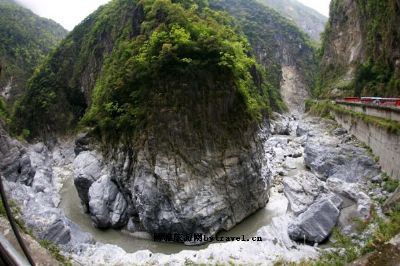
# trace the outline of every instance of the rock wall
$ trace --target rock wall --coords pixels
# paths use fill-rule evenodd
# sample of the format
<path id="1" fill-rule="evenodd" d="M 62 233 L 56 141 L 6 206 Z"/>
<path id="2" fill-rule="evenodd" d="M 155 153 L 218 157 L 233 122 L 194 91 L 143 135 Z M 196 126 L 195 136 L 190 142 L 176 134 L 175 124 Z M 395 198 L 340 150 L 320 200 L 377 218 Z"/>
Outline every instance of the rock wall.
<path id="1" fill-rule="evenodd" d="M 296 27 L 293 23 L 265 5 L 264 1 L 242 0 L 224 0 L 220 1 L 209 1 L 212 7 L 227 12 L 237 20 L 252 47 L 257 60 L 261 64 L 267 68 L 267 79 L 275 86 L 281 88 L 281 93 L 289 109 L 296 110 L 302 107 L 298 106 L 304 106 L 304 102 L 312 88 L 317 65 L 317 60 L 315 54 L 315 49 L 311 44 L 310 39 Z M 299 108 L 291 108 L 295 105 Z"/>
<path id="2" fill-rule="evenodd" d="M 235 147 L 231 146 L 224 149 L 214 149 L 208 146 L 203 150 L 191 150 L 190 154 L 183 147 L 176 147 L 176 151 L 159 149 L 156 154 L 152 154 L 151 140 L 147 142 L 143 148 L 130 148 L 123 146 L 115 151 L 105 159 L 101 158 L 95 150 L 80 152 L 74 162 L 75 172 L 75 183 L 82 201 L 86 205 L 95 225 L 101 228 L 120 228 L 130 223 L 129 229 L 134 231 L 143 230 L 152 233 L 176 233 L 187 234 L 200 233 L 211 236 L 222 230 L 229 230 L 248 216 L 267 204 L 271 179 L 264 156 L 262 142 L 268 135 L 268 126 L 256 134 L 249 132 L 245 134 L 250 140 L 248 145 Z"/>
<path id="3" fill-rule="evenodd" d="M 378 1 L 374 0 L 332 0 L 330 6 L 330 18 L 328 22 L 322 39 L 321 60 L 316 96 L 334 98 L 344 95 L 386 96 L 393 97 L 399 94 L 400 90 L 399 81 L 400 67 L 399 38 L 400 6 L 397 0 Z"/>
<path id="4" fill-rule="evenodd" d="M 35 172 L 31 164 L 29 156 L 25 147 L 18 141 L 10 137 L 4 128 L 2 121 L 0 119 L 0 174 L 4 176 L 8 180 L 15 182 L 20 182 L 24 184 L 29 185 L 32 183 Z"/>
<path id="5" fill-rule="evenodd" d="M 349 115 L 333 113 L 336 121 L 359 139 L 367 144 L 373 151 L 375 155 L 379 156 L 379 162 L 385 172 L 392 177 L 400 179 L 400 166 L 399 162 L 400 154 L 400 136 L 389 132 L 387 130 L 354 118 Z"/>
<path id="6" fill-rule="evenodd" d="M 291 112 L 298 113 L 304 113 L 304 106 L 305 99 L 309 98 L 309 89 L 302 79 L 297 67 L 291 66 L 283 66 L 282 70 L 281 94 L 284 101 Z"/>

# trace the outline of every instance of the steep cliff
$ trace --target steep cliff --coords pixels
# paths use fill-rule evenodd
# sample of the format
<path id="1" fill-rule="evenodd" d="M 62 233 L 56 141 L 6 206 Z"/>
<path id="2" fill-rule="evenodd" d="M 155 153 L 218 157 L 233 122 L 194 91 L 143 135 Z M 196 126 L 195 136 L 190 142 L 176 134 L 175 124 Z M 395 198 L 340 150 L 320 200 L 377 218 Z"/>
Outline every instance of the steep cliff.
<path id="1" fill-rule="evenodd" d="M 331 2 L 330 18 L 323 36 L 321 54 L 322 59 L 319 76 L 315 92 L 315 96 L 326 97 L 336 97 L 345 95 L 384 96 L 400 96 L 400 52 L 399 48 L 400 36 L 400 2 L 395 0 L 382 1 L 370 0 L 366 1 L 356 0 L 336 0 Z"/>
<path id="2" fill-rule="evenodd" d="M 11 0 L 0 0 L 0 95 L 6 99 L 14 99 L 16 95 L 20 94 L 27 80 L 33 73 L 34 69 L 44 58 L 61 40 L 68 32 L 53 21 L 39 17 Z"/>
<path id="3" fill-rule="evenodd" d="M 212 7 L 216 9 L 226 11 L 235 18 L 251 44 L 257 61 L 267 69 L 268 73 L 267 77 L 274 86 L 279 87 L 283 98 L 289 109 L 302 111 L 304 104 L 304 100 L 308 97 L 312 87 L 317 64 L 315 53 L 315 49 L 309 38 L 303 33 L 291 22 L 275 11 L 253 0 L 248 1 L 244 0 L 214 0 L 209 1 Z"/>
<path id="4" fill-rule="evenodd" d="M 300 28 L 305 32 L 315 41 L 320 41 L 320 34 L 324 31 L 325 25 L 328 20 L 328 18 L 314 10 L 310 8 L 295 0 L 258 0 L 259 2 L 264 4 L 274 9 L 290 20 L 291 20 Z"/>
<path id="5" fill-rule="evenodd" d="M 235 22 L 225 14 L 207 8 L 207 1 L 131 0 L 116 0 L 102 7 L 77 26 L 38 70 L 30 81 L 27 90 L 14 115 L 15 128 L 30 130 L 32 136 L 46 136 L 70 131 L 80 121 L 89 133 L 86 139 L 78 141 L 75 169 L 75 185 L 96 226 L 102 228 L 119 228 L 127 225 L 154 233 L 201 233 L 211 236 L 221 230 L 228 230 L 267 203 L 269 188 L 269 173 L 263 158 L 262 138 L 267 137 L 268 129 L 260 131 L 273 106 L 280 106 L 279 90 L 268 82 L 266 70 L 251 56 L 251 48 L 243 34 L 235 26 Z M 83 143 L 89 144 L 90 148 L 79 146 Z"/>

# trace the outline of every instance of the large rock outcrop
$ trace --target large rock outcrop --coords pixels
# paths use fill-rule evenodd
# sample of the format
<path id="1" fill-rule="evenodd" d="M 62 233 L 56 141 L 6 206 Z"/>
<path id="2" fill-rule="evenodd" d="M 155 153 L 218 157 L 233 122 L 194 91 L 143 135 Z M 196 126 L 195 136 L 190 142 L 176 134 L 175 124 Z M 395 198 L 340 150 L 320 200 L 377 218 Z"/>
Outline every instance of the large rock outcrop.
<path id="1" fill-rule="evenodd" d="M 298 216 L 294 222 L 289 225 L 288 232 L 290 237 L 295 240 L 302 241 L 314 242 L 319 243 L 325 240 L 330 234 L 337 222 L 340 214 L 340 206 L 342 203 L 341 199 L 336 196 L 329 198 L 325 198 L 315 202 L 304 212 Z"/>
<path id="2" fill-rule="evenodd" d="M 89 211 L 96 226 L 100 228 L 110 228 L 108 227 L 118 228 L 122 226 L 127 224 L 128 219 L 127 214 L 127 203 L 122 194 L 118 189 L 116 185 L 112 182 L 109 176 L 105 175 L 95 182 L 90 188 L 88 192 L 89 207 Z M 76 187 L 79 188 L 79 185 Z"/>
<path id="3" fill-rule="evenodd" d="M 312 171 L 316 172 L 321 179 L 325 180 L 328 178 L 337 178 L 350 183 L 354 183 L 359 181 L 363 178 L 371 178 L 377 175 L 379 171 L 375 161 L 371 157 L 366 155 L 365 151 L 352 145 L 337 143 L 328 143 L 325 141 L 321 142 L 307 142 L 305 146 L 305 163 Z"/>
<path id="4" fill-rule="evenodd" d="M 20 182 L 24 184 L 29 185 L 32 183 L 35 172 L 31 164 L 31 161 L 27 152 L 26 148 L 18 141 L 9 136 L 9 135 L 4 128 L 2 120 L 0 122 L 0 174 L 8 180 L 15 182 Z"/>
<path id="5" fill-rule="evenodd" d="M 64 152 L 57 156 L 59 160 L 54 158 L 55 151 L 53 155 L 43 143 L 38 143 L 31 146 L 22 143 L 10 137 L 0 122 L 0 170 L 1 178 L 5 177 L 4 185 L 8 197 L 17 203 L 20 211 L 19 215 L 25 223 L 26 227 L 33 230 L 33 234 L 40 239 L 44 239 L 56 244 L 60 244 L 67 248 L 71 248 L 75 245 L 85 243 L 89 243 L 93 241 L 90 235 L 81 231 L 79 227 L 70 221 L 58 207 L 59 199 L 59 177 L 57 172 L 53 169 L 53 165 L 62 164 L 67 156 Z"/>
<path id="6" fill-rule="evenodd" d="M 99 153 L 88 151 L 83 151 L 76 157 L 73 163 L 74 169 L 74 182 L 77 189 L 78 194 L 84 206 L 87 208 L 89 203 L 88 191 L 92 184 L 100 178 L 102 174 L 102 157 Z M 77 142 L 77 146 L 79 147 L 79 142 Z"/>
<path id="7" fill-rule="evenodd" d="M 80 109 L 71 107 L 84 97 L 86 103 L 90 105 L 82 121 L 91 128 L 87 135 L 80 135 L 76 142 L 74 168 L 74 182 L 80 197 L 98 228 L 117 228 L 125 226 L 131 220 L 129 228 L 142 228 L 151 233 L 174 233 L 187 234 L 200 233 L 211 236 L 222 230 L 228 230 L 248 216 L 267 204 L 270 185 L 270 175 L 264 157 L 263 141 L 269 133 L 269 107 L 279 110 L 279 97 L 278 88 L 271 85 L 263 67 L 251 56 L 250 47 L 241 33 L 220 21 L 228 15 L 205 8 L 205 1 L 196 1 L 199 7 L 194 12 L 186 2 L 172 2 L 120 0 L 103 7 L 93 14 L 84 23 L 89 30 L 95 24 L 114 25 L 115 20 L 126 27 L 127 34 L 117 36 L 105 26 L 98 42 L 96 68 L 88 70 L 93 80 L 83 86 L 81 81 L 88 79 L 87 74 L 75 69 L 79 82 L 68 92 L 84 89 L 68 100 L 70 111 Z M 80 40 L 73 44 L 88 43 L 87 36 L 81 36 L 79 27 L 69 35 Z M 49 61 L 55 61 L 58 56 L 70 53 L 70 46 L 62 46 Z M 28 90 L 40 90 L 42 94 L 47 88 L 39 87 L 39 75 Z M 290 26 L 299 43 L 305 41 L 304 37 L 296 28 Z M 59 115 L 58 122 L 61 127 L 52 129 L 56 132 L 65 127 L 64 118 Z M 55 92 L 60 99 L 68 98 L 62 89 Z M 83 56 L 80 60 L 90 65 L 93 58 Z M 56 66 L 54 71 L 65 71 L 64 66 Z M 102 14 L 117 13 L 113 19 Z M 102 61 L 107 54 L 112 54 L 109 60 Z M 303 52 L 308 55 L 309 47 L 305 47 Z M 78 114 L 71 113 L 71 117 L 79 118 Z M 60 76 L 54 82 L 61 83 Z M 61 82 L 72 86 L 73 82 Z M 28 96 L 24 100 L 32 101 Z"/>
<path id="8" fill-rule="evenodd" d="M 119 150 L 106 166 L 109 176 L 104 176 L 91 184 L 87 194 L 82 197 L 89 199 L 89 211 L 96 226 L 104 228 L 109 227 L 119 227 L 127 224 L 128 218 L 137 222 L 140 228 L 152 233 L 200 233 L 210 236 L 222 230 L 228 230 L 252 213 L 265 206 L 268 200 L 268 193 L 270 185 L 270 174 L 263 156 L 263 150 L 261 144 L 261 137 L 267 137 L 260 134 L 248 147 L 232 148 L 228 150 L 211 152 L 193 151 L 187 156 L 177 154 L 171 151 L 160 151 L 152 158 L 148 147 L 136 152 L 132 150 Z M 75 181 L 78 191 L 83 191 L 87 187 Z M 86 158 L 91 163 L 90 157 L 77 155 L 79 159 Z M 75 166 L 87 164 L 83 161 Z M 81 172 L 77 169 L 75 173 Z"/>

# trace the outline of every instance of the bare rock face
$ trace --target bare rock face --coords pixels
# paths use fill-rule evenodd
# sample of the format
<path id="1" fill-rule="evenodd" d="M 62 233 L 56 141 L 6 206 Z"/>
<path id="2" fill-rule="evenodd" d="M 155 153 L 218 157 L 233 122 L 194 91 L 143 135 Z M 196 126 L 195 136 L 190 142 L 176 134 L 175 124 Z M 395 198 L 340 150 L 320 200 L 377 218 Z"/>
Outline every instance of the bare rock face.
<path id="1" fill-rule="evenodd" d="M 83 151 L 76 157 L 73 163 L 74 171 L 74 182 L 77 189 L 78 194 L 83 204 L 87 208 L 89 203 L 88 192 L 91 185 L 101 177 L 102 169 L 102 156 L 94 151 Z"/>
<path id="2" fill-rule="evenodd" d="M 316 199 L 323 191 L 324 187 L 323 183 L 317 177 L 311 173 L 306 172 L 294 177 L 288 177 L 283 180 L 284 189 L 284 193 L 289 202 L 290 207 L 294 214 L 298 215 L 306 210 Z"/>
<path id="3" fill-rule="evenodd" d="M 91 186 L 88 193 L 89 195 L 89 211 L 96 226 L 100 228 L 110 228 L 108 227 L 118 228 L 124 225 L 128 222 L 127 211 L 127 203 L 123 196 L 119 191 L 117 187 L 111 180 L 109 176 L 106 175 L 102 177 Z"/>
<path id="4" fill-rule="evenodd" d="M 261 140 L 264 136 L 260 132 L 248 146 L 236 147 L 230 147 L 225 150 L 194 151 L 190 154 L 179 153 L 172 150 L 160 149 L 156 154 L 152 154 L 148 145 L 138 151 L 124 147 L 120 148 L 107 163 L 103 162 L 103 170 L 96 167 L 86 169 L 97 169 L 93 172 L 87 170 L 85 175 L 88 180 L 105 170 L 108 174 L 92 182 L 88 191 L 84 182 L 74 182 L 78 190 L 82 192 L 81 198 L 88 197 L 89 212 L 95 224 L 102 228 L 125 226 L 129 220 L 139 221 L 137 227 L 145 230 L 150 233 L 179 233 L 184 234 L 201 233 L 208 236 L 215 235 L 218 231 L 230 229 L 249 215 L 266 205 L 269 196 L 270 180 L 270 174 L 263 155 L 264 151 Z M 75 166 L 79 165 L 78 158 L 87 158 L 89 151 L 83 151 L 75 161 Z M 75 175 L 82 174 L 81 168 L 75 170 Z"/>
<path id="5" fill-rule="evenodd" d="M 330 234 L 337 222 L 340 214 L 340 210 L 341 200 L 335 196 L 330 198 L 325 198 L 315 202 L 303 213 L 298 216 L 294 223 L 290 224 L 288 230 L 289 235 L 292 239 L 300 241 L 308 241 L 314 243 L 320 243 L 324 241 Z"/>
<path id="6" fill-rule="evenodd" d="M 375 176 L 380 172 L 373 159 L 365 155 L 365 151 L 360 148 L 345 144 L 335 143 L 325 143 L 314 141 L 310 142 L 307 142 L 305 146 L 305 163 L 311 170 L 317 173 L 319 178 L 323 180 L 330 178 L 336 178 L 351 183 L 357 182 L 363 178 L 367 177 L 371 178 Z"/>
<path id="7" fill-rule="evenodd" d="M 30 159 L 25 148 L 20 142 L 10 137 L 3 127 L 1 120 L 0 123 L 0 173 L 8 180 L 14 182 L 19 182 L 28 185 L 32 183 L 35 172 L 32 167 Z"/>

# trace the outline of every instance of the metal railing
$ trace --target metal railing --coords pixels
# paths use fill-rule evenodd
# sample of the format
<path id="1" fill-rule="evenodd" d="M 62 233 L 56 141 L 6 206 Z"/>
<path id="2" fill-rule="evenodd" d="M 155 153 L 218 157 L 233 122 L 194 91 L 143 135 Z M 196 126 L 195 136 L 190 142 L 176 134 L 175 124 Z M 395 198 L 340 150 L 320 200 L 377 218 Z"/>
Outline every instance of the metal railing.
<path id="1" fill-rule="evenodd" d="M 19 232 L 18 227 L 11 211 L 6 195 L 4 188 L 3 181 L 2 182 L 3 177 L 1 175 L 0 180 L 0 193 L 4 208 L 12 229 L 17 240 L 27 260 L 24 259 L 15 249 L 4 237 L 0 235 L 0 251 L 1 259 L 6 265 L 15 266 L 23 266 L 28 265 L 36 266 L 33 259 Z"/>

